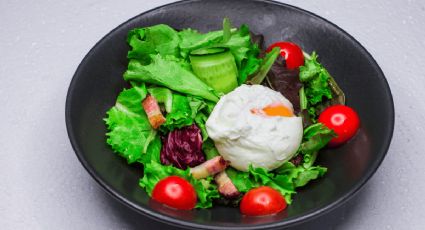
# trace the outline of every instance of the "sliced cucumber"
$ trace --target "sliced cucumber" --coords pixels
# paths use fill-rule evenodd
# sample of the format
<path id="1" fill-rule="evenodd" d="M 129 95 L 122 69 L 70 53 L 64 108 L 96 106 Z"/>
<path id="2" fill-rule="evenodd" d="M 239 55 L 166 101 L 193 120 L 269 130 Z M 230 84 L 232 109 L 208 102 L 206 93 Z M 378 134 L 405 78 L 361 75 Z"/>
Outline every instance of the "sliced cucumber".
<path id="1" fill-rule="evenodd" d="M 190 58 L 192 69 L 196 76 L 206 83 L 208 85 L 218 92 L 227 93 L 231 91 L 237 87 L 237 76 L 238 72 L 236 64 L 234 57 L 230 51 L 225 48 L 216 47 L 212 48 L 202 49 L 191 52 Z"/>

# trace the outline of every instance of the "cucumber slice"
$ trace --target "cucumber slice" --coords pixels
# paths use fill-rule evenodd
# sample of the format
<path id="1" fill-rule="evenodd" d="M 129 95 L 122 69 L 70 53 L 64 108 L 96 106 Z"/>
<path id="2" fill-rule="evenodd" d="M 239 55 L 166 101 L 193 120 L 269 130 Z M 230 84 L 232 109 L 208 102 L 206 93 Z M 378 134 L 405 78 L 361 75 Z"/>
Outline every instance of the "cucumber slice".
<path id="1" fill-rule="evenodd" d="M 212 48 L 202 49 L 191 52 L 190 57 L 193 73 L 194 71 L 195 75 L 208 85 L 218 92 L 227 93 L 231 91 L 237 87 L 237 76 L 238 72 L 236 64 L 235 59 L 231 52 L 225 48 L 216 47 Z"/>

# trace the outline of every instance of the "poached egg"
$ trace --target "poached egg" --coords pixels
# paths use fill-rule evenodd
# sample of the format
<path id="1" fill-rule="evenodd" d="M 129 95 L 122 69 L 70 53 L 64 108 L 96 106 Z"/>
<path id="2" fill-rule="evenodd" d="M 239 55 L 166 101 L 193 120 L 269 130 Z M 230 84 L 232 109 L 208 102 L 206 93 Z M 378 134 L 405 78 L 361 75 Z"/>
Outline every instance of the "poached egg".
<path id="1" fill-rule="evenodd" d="M 247 171 L 250 165 L 264 168 L 270 171 L 280 166 L 285 162 L 292 158 L 301 144 L 303 133 L 302 118 L 294 115 L 292 103 L 280 93 L 261 85 L 242 85 L 221 98 L 213 110 L 206 123 L 206 128 L 210 138 L 214 141 L 216 148 L 226 161 L 230 161 L 231 166 L 241 171 Z"/>

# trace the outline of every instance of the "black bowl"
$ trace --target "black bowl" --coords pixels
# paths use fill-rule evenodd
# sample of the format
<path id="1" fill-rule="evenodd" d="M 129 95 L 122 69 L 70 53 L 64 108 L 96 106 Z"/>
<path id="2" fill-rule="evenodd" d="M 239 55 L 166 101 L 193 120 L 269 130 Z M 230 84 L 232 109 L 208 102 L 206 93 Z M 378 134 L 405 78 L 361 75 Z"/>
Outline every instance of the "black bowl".
<path id="1" fill-rule="evenodd" d="M 174 3 L 154 9 L 133 18 L 113 30 L 100 41 L 95 46 L 87 55 L 77 69 L 69 88 L 66 105 L 66 125 L 73 148 L 84 167 L 103 188 L 119 200 L 143 214 L 160 221 L 179 226 L 198 228 L 225 229 L 253 229 L 288 226 L 302 222 L 336 208 L 353 196 L 360 189 L 379 167 L 389 147 L 393 131 L 394 121 L 394 111 L 392 98 L 389 87 L 381 70 L 369 53 L 352 37 L 335 25 L 318 16 L 295 7 L 279 3 L 266 1 L 187 1 Z M 338 148 L 325 150 L 320 153 L 318 163 L 330 168 L 325 177 L 314 182 L 297 192 L 292 205 L 278 215 L 259 218 L 243 217 L 236 208 L 217 206 L 207 210 L 183 211 L 175 211 L 151 201 L 143 189 L 138 186 L 138 181 L 142 174 L 142 169 L 140 165 L 129 166 L 125 161 L 115 154 L 105 142 L 106 128 L 103 119 L 107 110 L 114 105 L 117 95 L 126 85 L 122 77 L 127 65 L 126 54 L 129 48 L 126 42 L 126 36 L 129 29 L 164 23 L 178 29 L 191 27 L 204 32 L 221 28 L 222 18 L 228 16 L 235 25 L 248 24 L 253 32 L 265 34 L 266 46 L 274 41 L 287 40 L 299 43 L 306 52 L 318 51 L 320 61 L 334 77 L 346 94 L 347 104 L 358 111 L 362 124 L 357 136 L 348 143 Z"/>

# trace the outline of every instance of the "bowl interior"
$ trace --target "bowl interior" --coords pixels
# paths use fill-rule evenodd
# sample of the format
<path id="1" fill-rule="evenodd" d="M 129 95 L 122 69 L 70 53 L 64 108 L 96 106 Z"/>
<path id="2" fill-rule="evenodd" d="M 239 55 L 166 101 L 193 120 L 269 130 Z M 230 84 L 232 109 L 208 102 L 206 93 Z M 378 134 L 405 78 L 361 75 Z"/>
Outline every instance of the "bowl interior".
<path id="1" fill-rule="evenodd" d="M 66 107 L 66 121 L 71 142 L 81 162 L 94 178 L 108 191 L 132 207 L 159 220 L 171 223 L 195 227 L 199 226 L 224 228 L 235 227 L 283 226 L 302 221 L 334 207 L 346 200 L 363 185 L 376 170 L 386 153 L 391 139 L 394 121 L 393 103 L 388 85 L 380 69 L 367 51 L 349 35 L 334 25 L 315 15 L 293 7 L 272 2 L 256 1 L 188 1 L 167 5 L 142 14 L 122 24 L 102 39 L 83 60 L 75 74 L 69 89 Z M 122 77 L 127 65 L 126 54 L 129 48 L 126 42 L 126 36 L 129 29 L 164 23 L 177 29 L 194 28 L 204 32 L 212 30 L 220 29 L 223 17 L 229 17 L 234 25 L 248 24 L 252 32 L 264 34 L 266 45 L 276 41 L 286 40 L 296 42 L 307 52 L 317 51 L 319 59 L 339 84 L 346 94 L 347 104 L 357 110 L 362 122 L 360 131 L 354 139 L 340 148 L 323 150 L 318 159 L 318 163 L 329 168 L 326 176 L 299 190 L 292 204 L 283 212 L 275 216 L 262 218 L 249 218 L 241 216 L 237 208 L 218 206 L 207 210 L 185 211 L 174 211 L 152 202 L 144 191 L 138 185 L 138 181 L 142 176 L 142 165 L 129 165 L 114 153 L 105 142 L 106 128 L 103 119 L 107 110 L 114 105 L 118 93 L 127 86 Z"/>

